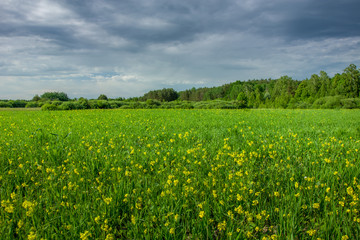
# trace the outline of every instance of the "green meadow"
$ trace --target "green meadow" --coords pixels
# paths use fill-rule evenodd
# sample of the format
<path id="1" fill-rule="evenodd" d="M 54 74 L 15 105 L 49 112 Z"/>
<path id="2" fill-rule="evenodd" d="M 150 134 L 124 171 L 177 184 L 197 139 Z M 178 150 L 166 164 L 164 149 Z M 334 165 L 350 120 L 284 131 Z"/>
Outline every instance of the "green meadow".
<path id="1" fill-rule="evenodd" d="M 117 109 L 113 110 L 44 111 L 0 111 L 0 239 L 217 239 L 360 239 L 360 167 L 360 110 L 247 110 Z"/>

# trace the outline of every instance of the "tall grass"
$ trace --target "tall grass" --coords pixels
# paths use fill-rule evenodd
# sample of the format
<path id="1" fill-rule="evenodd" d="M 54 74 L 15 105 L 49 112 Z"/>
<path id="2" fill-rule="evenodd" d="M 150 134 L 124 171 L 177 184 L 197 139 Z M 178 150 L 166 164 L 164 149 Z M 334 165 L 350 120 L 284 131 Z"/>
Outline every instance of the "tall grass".
<path id="1" fill-rule="evenodd" d="M 0 235 L 2 239 L 196 239 L 212 238 L 239 239 L 358 239 L 360 219 L 359 207 L 360 171 L 358 167 L 360 142 L 359 110 L 162 110 L 93 110 L 48 112 L 38 111 L 0 111 Z"/>

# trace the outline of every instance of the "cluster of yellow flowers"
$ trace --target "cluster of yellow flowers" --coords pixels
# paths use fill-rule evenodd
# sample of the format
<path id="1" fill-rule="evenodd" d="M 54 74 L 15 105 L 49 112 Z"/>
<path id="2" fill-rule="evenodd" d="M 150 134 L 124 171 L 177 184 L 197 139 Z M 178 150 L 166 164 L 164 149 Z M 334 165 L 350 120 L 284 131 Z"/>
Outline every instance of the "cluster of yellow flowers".
<path id="1" fill-rule="evenodd" d="M 359 172 L 357 168 L 359 141 L 355 131 L 338 131 L 344 123 L 352 123 L 360 116 L 360 112 L 304 111 L 268 110 L 243 111 L 207 110 L 129 110 L 93 111 L 41 112 L 22 113 L 0 112 L 0 185 L 1 195 L 0 224 L 5 226 L 0 234 L 12 238 L 19 236 L 30 239 L 52 238 L 52 233 L 56 233 L 58 238 L 68 236 L 81 239 L 152 238 L 200 238 L 280 239 L 288 237 L 323 239 L 334 237 L 325 227 L 330 224 L 340 230 L 335 237 L 344 239 L 353 238 L 353 230 L 360 226 L 359 194 L 360 190 Z"/>

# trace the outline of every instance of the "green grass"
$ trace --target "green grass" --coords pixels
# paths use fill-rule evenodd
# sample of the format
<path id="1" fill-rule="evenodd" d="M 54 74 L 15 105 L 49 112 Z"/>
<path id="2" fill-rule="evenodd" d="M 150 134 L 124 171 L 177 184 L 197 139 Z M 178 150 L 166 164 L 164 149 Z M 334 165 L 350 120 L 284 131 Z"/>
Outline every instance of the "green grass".
<path id="1" fill-rule="evenodd" d="M 48 112 L 38 111 L 0 111 L 0 235 L 2 239 L 183 239 L 318 239 L 358 239 L 360 227 L 359 196 L 360 186 L 359 152 L 360 146 L 360 110 L 85 110 Z"/>

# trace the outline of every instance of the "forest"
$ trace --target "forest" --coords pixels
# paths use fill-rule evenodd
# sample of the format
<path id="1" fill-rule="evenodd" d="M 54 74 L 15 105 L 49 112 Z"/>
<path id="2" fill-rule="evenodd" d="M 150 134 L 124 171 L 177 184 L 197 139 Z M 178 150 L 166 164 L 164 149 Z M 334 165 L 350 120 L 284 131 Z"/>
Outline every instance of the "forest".
<path id="1" fill-rule="evenodd" d="M 44 110 L 100 109 L 119 108 L 219 108 L 227 109 L 252 108 L 270 108 L 297 109 L 320 108 L 332 109 L 337 108 L 344 108 L 349 109 L 356 108 L 360 108 L 360 72 L 355 64 L 351 64 L 341 72 L 330 78 L 326 72 L 322 71 L 318 74 L 314 74 L 308 79 L 299 81 L 287 76 L 282 76 L 277 79 L 260 79 L 244 81 L 238 81 L 216 87 L 212 87 L 194 88 L 178 92 L 171 88 L 166 88 L 158 90 L 152 90 L 140 97 L 135 97 L 126 99 L 121 97 L 114 99 L 110 99 L 104 94 L 99 95 L 98 99 L 87 99 L 82 97 L 78 99 L 70 99 L 65 92 L 47 92 L 41 95 L 35 95 L 31 101 L 21 100 L 4 100 L 0 101 L 0 107 L 15 108 L 33 108 L 40 107 Z"/>

